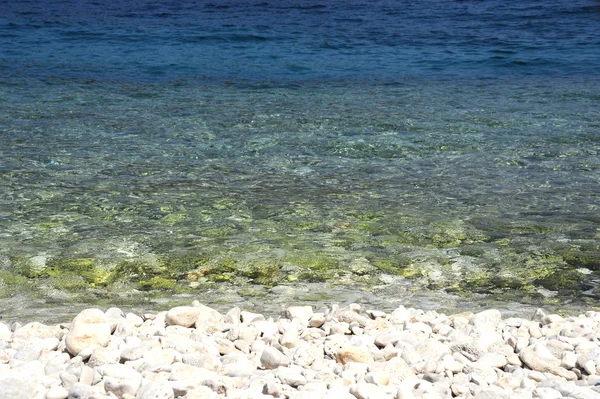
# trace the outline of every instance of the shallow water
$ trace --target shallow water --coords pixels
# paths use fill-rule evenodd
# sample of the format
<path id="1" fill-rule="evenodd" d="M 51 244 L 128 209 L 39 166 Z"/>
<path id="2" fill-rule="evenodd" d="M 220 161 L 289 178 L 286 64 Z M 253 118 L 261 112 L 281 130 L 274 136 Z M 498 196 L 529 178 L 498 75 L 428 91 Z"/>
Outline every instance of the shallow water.
<path id="1" fill-rule="evenodd" d="M 288 303 L 362 302 L 385 309 L 403 303 L 418 307 L 455 309 L 494 306 L 513 313 L 544 305 L 564 312 L 596 306 L 600 265 L 599 81 L 595 68 L 600 60 L 597 6 L 592 2 L 506 4 L 465 2 L 394 3 L 381 1 L 365 6 L 356 2 L 307 3 L 286 5 L 232 1 L 218 4 L 140 2 L 132 4 L 56 2 L 44 7 L 31 3 L 0 2 L 0 156 L 0 272 L 3 317 L 51 318 L 88 305 L 159 308 L 198 297 L 223 308 L 237 304 L 275 311 Z"/>

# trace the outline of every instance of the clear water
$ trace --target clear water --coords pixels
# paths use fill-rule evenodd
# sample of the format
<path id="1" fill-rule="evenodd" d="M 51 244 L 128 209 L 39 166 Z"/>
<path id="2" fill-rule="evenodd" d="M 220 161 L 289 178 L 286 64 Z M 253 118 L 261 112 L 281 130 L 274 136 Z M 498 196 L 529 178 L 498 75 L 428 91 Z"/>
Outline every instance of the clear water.
<path id="1" fill-rule="evenodd" d="M 0 264 L 4 317 L 50 318 L 88 305 L 157 308 L 195 297 L 217 306 L 241 305 L 276 311 L 289 302 L 360 302 L 384 308 L 404 303 L 425 308 L 495 306 L 515 313 L 541 305 L 566 310 L 595 307 L 600 269 L 600 29 L 600 5 L 592 0 L 498 2 L 428 0 L 423 2 L 391 1 L 216 2 L 0 1 Z M 53 260 L 90 258 L 101 268 L 112 270 L 124 261 L 171 267 L 174 258 L 199 256 L 211 267 L 231 258 L 240 271 L 261 260 L 277 264 L 284 278 L 269 283 L 229 269 L 220 278 L 187 275 L 199 265 L 195 262 L 176 276 L 178 289 L 147 290 L 136 283 L 67 290 L 57 276 L 31 276 L 25 285 L 11 280 L 24 262 L 50 267 Z M 314 258 L 328 267 L 313 267 Z"/>

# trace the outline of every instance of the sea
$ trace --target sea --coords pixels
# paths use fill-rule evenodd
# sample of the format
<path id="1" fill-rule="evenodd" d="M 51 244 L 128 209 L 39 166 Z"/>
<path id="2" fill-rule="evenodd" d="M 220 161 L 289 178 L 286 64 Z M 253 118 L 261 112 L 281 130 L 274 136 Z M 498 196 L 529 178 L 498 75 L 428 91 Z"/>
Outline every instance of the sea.
<path id="1" fill-rule="evenodd" d="M 0 0 L 0 315 L 5 319 L 57 320 L 86 307 L 161 310 L 196 299 L 223 310 L 234 306 L 275 313 L 294 303 L 318 306 L 356 302 L 367 308 L 392 309 L 401 305 L 442 312 L 498 308 L 506 314 L 523 314 L 540 307 L 567 314 L 597 308 L 600 295 L 600 2 L 596 0 L 371 0 L 131 0 Z"/>

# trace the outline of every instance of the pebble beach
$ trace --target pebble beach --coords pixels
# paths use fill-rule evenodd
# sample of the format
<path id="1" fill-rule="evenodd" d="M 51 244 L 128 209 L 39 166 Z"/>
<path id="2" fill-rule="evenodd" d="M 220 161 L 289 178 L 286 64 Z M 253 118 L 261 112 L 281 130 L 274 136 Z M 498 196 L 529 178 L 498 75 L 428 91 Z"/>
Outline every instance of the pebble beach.
<path id="1" fill-rule="evenodd" d="M 450 315 L 400 306 L 389 312 L 362 308 L 359 304 L 314 309 L 310 306 L 290 306 L 280 315 L 263 315 L 235 307 L 223 313 L 195 301 L 188 306 L 178 306 L 165 311 L 141 314 L 127 313 L 118 308 L 82 310 L 75 318 L 56 325 L 48 325 L 37 322 L 0 324 L 0 398 L 73 399 L 111 398 L 132 399 L 182 398 L 187 399 L 246 398 L 367 399 L 390 398 L 404 399 L 421 398 L 566 398 L 583 399 L 600 397 L 600 312 L 589 311 L 577 316 L 563 316 L 538 309 L 528 318 L 504 317 L 499 310 L 490 309 L 475 313 L 468 311 Z"/>

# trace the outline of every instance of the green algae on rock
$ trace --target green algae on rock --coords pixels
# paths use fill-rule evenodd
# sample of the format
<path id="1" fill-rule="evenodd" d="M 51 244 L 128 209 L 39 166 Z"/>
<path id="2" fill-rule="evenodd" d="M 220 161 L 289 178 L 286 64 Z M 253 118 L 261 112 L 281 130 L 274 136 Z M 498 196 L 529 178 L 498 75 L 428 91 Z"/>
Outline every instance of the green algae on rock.
<path id="1" fill-rule="evenodd" d="M 249 296 L 252 283 L 270 288 L 289 281 L 305 282 L 330 282 L 341 284 L 353 281 L 366 287 L 382 285 L 381 275 L 395 275 L 411 280 L 416 287 L 447 290 L 461 294 L 519 291 L 535 295 L 537 287 L 553 291 L 578 295 L 578 290 L 589 285 L 590 275 L 573 269 L 575 251 L 565 252 L 569 256 L 554 253 L 533 255 L 526 251 L 519 251 L 512 247 L 497 246 L 492 242 L 473 242 L 453 248 L 417 247 L 413 246 L 393 247 L 395 252 L 387 253 L 389 247 L 362 247 L 361 251 L 366 257 L 357 257 L 352 249 L 344 249 L 334 246 L 327 250 L 314 251 L 309 254 L 307 250 L 273 248 L 263 244 L 246 247 L 236 247 L 227 255 L 178 251 L 161 255 L 141 255 L 131 259 L 123 259 L 117 262 L 91 257 L 53 258 L 41 255 L 32 258 L 14 257 L 0 278 L 9 284 L 50 280 L 53 287 L 61 290 L 77 292 L 119 284 L 147 291 L 174 290 L 178 292 L 191 292 L 195 289 L 212 284 L 230 284 L 239 288 Z M 589 256 L 585 265 L 593 265 L 593 256 Z"/>
<path id="2" fill-rule="evenodd" d="M 589 251 L 572 251 L 561 254 L 567 263 L 573 267 L 581 267 L 600 272 L 600 250 L 593 250 Z"/>
<path id="3" fill-rule="evenodd" d="M 2 285 L 23 285 L 28 284 L 29 281 L 27 277 L 14 271 L 0 270 L 0 280 L 2 283 Z"/>
<path id="4" fill-rule="evenodd" d="M 98 238 L 69 241 L 71 236 L 63 237 L 64 229 L 74 229 L 70 222 L 79 219 L 56 216 L 45 221 L 45 228 L 30 228 L 27 234 L 41 233 L 33 242 L 37 245 L 52 236 L 63 245 L 33 252 L 25 247 L 17 254 L 9 257 L 10 265 L 0 277 L 9 285 L 17 286 L 27 278 L 32 285 L 44 281 L 59 290 L 83 293 L 118 285 L 149 293 L 156 292 L 188 293 L 221 285 L 233 287 L 251 297 L 252 284 L 269 288 L 290 282 L 314 282 L 344 285 L 355 283 L 368 290 L 385 284 L 391 276 L 407 279 L 417 289 L 447 290 L 461 295 L 520 292 L 533 297 L 542 289 L 562 294 L 595 296 L 597 291 L 587 289 L 597 279 L 599 250 L 596 236 L 582 233 L 575 238 L 548 241 L 550 236 L 569 231 L 569 226 L 561 228 L 554 224 L 526 222 L 495 223 L 495 216 L 484 220 L 480 217 L 462 219 L 453 213 L 432 215 L 417 214 L 413 208 L 400 209 L 377 193 L 341 193 L 325 188 L 320 195 L 338 207 L 330 206 L 313 198 L 283 203 L 279 208 L 252 202 L 238 192 L 227 199 L 220 194 L 200 200 L 195 207 L 188 197 L 185 207 L 174 200 L 163 206 L 136 211 L 127 206 L 105 208 L 109 214 L 101 217 L 103 229 L 116 219 L 123 227 L 148 225 L 153 235 L 136 234 L 123 239 L 102 240 Z M 371 207 L 361 208 L 366 202 Z"/>
<path id="5" fill-rule="evenodd" d="M 146 280 L 142 279 L 143 280 L 138 281 L 137 286 L 142 290 L 162 290 L 171 289 L 175 288 L 177 284 L 177 280 L 173 279 L 166 278 L 159 276 L 154 276 Z"/>

